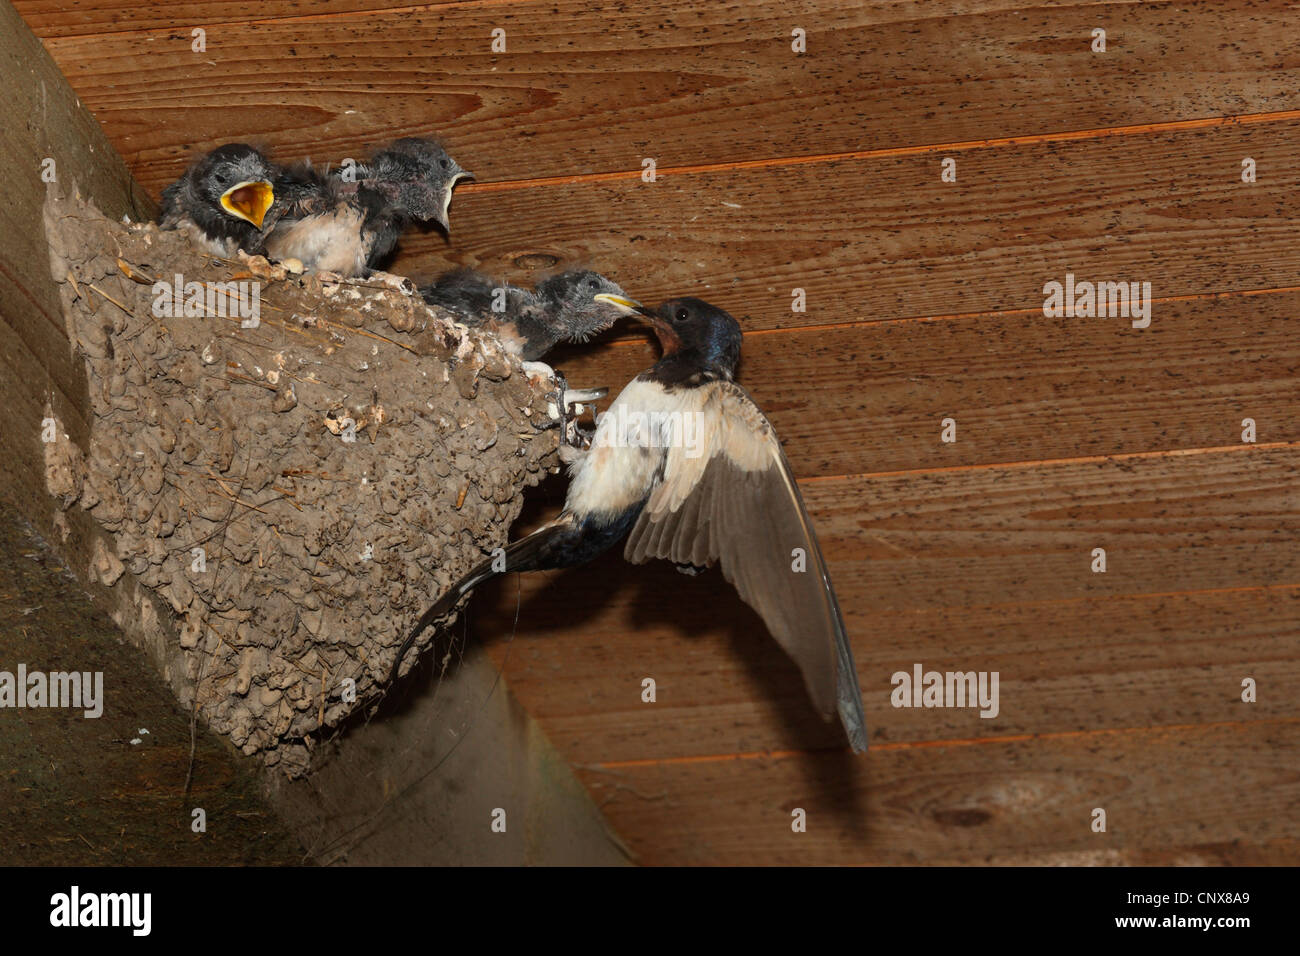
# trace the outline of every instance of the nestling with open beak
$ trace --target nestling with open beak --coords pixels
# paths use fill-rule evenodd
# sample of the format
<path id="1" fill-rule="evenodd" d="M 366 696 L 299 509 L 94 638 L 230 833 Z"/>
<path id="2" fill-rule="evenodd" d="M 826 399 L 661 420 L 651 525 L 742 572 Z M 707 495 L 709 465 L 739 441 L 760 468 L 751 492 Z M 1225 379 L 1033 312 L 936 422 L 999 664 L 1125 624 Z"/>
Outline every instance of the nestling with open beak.
<path id="1" fill-rule="evenodd" d="M 814 705 L 828 720 L 837 713 L 854 752 L 868 748 L 865 717 L 853 658 L 835 593 L 810 519 L 775 432 L 746 391 L 732 380 L 741 352 L 741 327 L 728 313 L 696 298 L 666 301 L 658 310 L 634 309 L 653 328 L 664 351 L 660 360 L 627 385 L 599 421 L 591 449 L 574 459 L 564 509 L 553 521 L 505 548 L 504 571 L 548 570 L 582 564 L 605 552 L 626 535 L 625 559 L 638 564 L 658 557 L 684 566 L 718 565 L 742 598 L 761 615 L 770 633 L 799 666 Z M 424 628 L 445 615 L 480 583 L 500 572 L 501 562 L 488 558 L 439 598 L 406 637 L 393 663 L 389 682 L 398 676 L 404 654 Z M 791 559 L 801 549 L 806 565 Z"/>
<path id="2" fill-rule="evenodd" d="M 449 209 L 454 185 L 473 176 L 458 165 L 440 145 L 430 140 L 410 138 L 398 140 L 357 167 L 325 173 L 304 162 L 284 172 L 276 187 L 281 202 L 273 212 L 274 223 L 264 246 L 265 255 L 278 260 L 297 259 L 307 271 L 327 271 L 346 277 L 367 275 L 390 255 L 401 231 L 413 222 L 437 222 L 449 231 Z"/>
<path id="3" fill-rule="evenodd" d="M 257 149 L 246 144 L 225 144 L 197 160 L 177 181 L 164 188 L 159 219 L 161 228 L 183 230 L 207 253 L 229 258 L 238 250 L 252 251 L 259 247 L 263 238 L 261 230 L 270 225 L 266 217 L 276 199 L 273 183 L 281 176 L 281 170 Z"/>

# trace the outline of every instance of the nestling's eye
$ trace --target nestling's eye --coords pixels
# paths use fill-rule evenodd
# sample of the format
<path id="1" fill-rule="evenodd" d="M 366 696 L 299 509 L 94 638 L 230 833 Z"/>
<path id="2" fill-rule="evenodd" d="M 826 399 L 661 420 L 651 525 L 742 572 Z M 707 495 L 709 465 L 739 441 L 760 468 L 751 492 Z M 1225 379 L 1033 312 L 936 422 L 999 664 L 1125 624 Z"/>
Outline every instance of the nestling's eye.
<path id="1" fill-rule="evenodd" d="M 439 161 L 442 169 L 449 169 L 449 161 L 446 159 L 442 159 Z"/>
<path id="2" fill-rule="evenodd" d="M 598 289 L 600 284 L 598 280 L 594 278 L 589 278 L 587 281 L 587 286 L 592 289 Z"/>
<path id="3" fill-rule="evenodd" d="M 686 321 L 690 316 L 689 310 L 684 307 L 679 307 L 674 314 L 675 321 L 680 322 Z"/>

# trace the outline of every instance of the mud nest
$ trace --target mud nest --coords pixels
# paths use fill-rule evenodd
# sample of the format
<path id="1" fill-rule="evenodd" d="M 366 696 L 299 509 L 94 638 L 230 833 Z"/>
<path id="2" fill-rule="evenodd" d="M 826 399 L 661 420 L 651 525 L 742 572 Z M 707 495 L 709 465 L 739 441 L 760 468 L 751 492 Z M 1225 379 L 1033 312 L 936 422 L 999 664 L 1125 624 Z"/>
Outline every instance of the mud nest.
<path id="1" fill-rule="evenodd" d="M 425 304 L 409 281 L 387 276 L 358 281 L 292 275 L 260 258 L 218 260 L 197 251 L 182 236 L 147 225 L 112 223 L 84 200 L 50 195 L 45 212 L 53 276 L 60 285 L 69 338 L 86 363 L 92 419 L 88 449 L 69 441 L 58 423 L 56 440 L 46 444 L 47 485 L 64 508 L 83 507 L 110 533 L 116 550 L 101 549 L 92 561 L 91 578 L 110 586 L 128 571 L 172 609 L 181 651 L 170 660 L 184 668 L 181 701 L 241 749 L 295 776 L 307 770 L 312 740 L 377 699 L 404 633 L 438 594 L 503 541 L 522 504 L 522 492 L 556 465 L 557 438 L 546 396 L 552 384 L 528 377 L 494 338 L 466 328 Z M 206 297 L 213 283 L 257 283 L 261 324 L 242 319 L 230 297 Z M 155 283 L 177 284 L 189 306 L 170 316 Z M 198 283 L 204 298 L 184 294 L 185 283 Z"/>

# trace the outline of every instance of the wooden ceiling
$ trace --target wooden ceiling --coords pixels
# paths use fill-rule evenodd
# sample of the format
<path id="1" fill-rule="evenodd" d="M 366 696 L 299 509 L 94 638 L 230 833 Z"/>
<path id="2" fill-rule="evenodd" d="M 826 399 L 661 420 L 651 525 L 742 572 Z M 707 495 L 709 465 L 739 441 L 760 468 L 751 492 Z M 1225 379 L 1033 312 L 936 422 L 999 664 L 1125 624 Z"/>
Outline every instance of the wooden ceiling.
<path id="1" fill-rule="evenodd" d="M 806 703 L 798 674 L 715 573 L 697 578 L 610 561 L 522 581 L 522 615 L 512 642 L 517 583 L 487 589 L 474 604 L 475 632 L 492 650 L 516 695 L 570 761 L 636 857 L 647 863 L 1300 862 L 1300 717 L 1300 480 L 1300 233 L 1294 226 L 1300 176 L 1300 36 L 1285 5 L 1243 2 L 727 2 L 523 3 L 482 0 L 391 8 L 379 1 L 135 3 L 16 3 L 139 178 L 155 194 L 198 152 L 230 139 L 264 142 L 278 155 L 336 162 L 395 136 L 438 133 L 479 181 L 457 191 L 450 244 L 436 233 L 407 236 L 392 270 L 425 278 L 453 263 L 475 265 L 518 281 L 563 262 L 596 266 L 643 300 L 700 293 L 740 316 L 747 332 L 742 377 L 781 433 L 819 529 L 852 636 L 875 749 L 855 760 Z M 1066 277 L 1151 282 L 1155 303 L 1148 330 L 1119 319 L 1045 319 L 1042 285 Z M 1002 712 L 892 708 L 890 676 L 919 662 L 927 669 L 999 671 Z M 563 359 L 571 382 L 618 386 L 655 357 L 645 337 L 627 334 Z M 940 443 L 940 419 L 957 419 L 958 441 Z M 808 833 L 791 833 L 793 808 L 809 811 Z M 1089 571 L 1094 547 L 1107 549 L 1108 573 Z M 807 54 L 791 53 L 792 28 L 808 31 Z M 1240 701 L 1243 678 L 1259 682 L 1258 703 Z M 640 702 L 645 676 L 657 679 L 658 703 Z M 1258 443 L 1240 441 L 1245 417 L 1258 422 Z M 1095 807 L 1107 809 L 1108 832 L 1091 832 Z M 943 158 L 956 159 L 957 182 L 940 181 Z M 807 312 L 791 311 L 792 289 L 806 289 Z M 1242 183 L 1244 158 L 1256 160 L 1258 182 Z M 507 52 L 490 51 L 495 28 L 506 30 Z M 1091 51 L 1095 27 L 1106 29 L 1106 53 Z M 640 179 L 645 157 L 658 164 L 657 182 Z M 192 52 L 192 29 L 205 29 L 206 51 Z"/>

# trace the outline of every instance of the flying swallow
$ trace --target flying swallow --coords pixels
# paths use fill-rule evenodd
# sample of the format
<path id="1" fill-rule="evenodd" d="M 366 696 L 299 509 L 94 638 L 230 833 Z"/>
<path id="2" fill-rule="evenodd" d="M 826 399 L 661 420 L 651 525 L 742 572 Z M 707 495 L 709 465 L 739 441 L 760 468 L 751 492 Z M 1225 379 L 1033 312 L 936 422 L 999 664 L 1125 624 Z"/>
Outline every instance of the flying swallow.
<path id="1" fill-rule="evenodd" d="M 440 145 L 430 140 L 410 138 L 397 140 L 363 164 L 330 173 L 320 171 L 305 162 L 283 172 L 277 187 L 281 199 L 273 213 L 275 222 L 265 242 L 264 253 L 277 260 L 298 259 L 307 271 L 330 271 L 345 277 L 367 275 L 391 253 L 402 230 L 413 221 L 436 221 L 449 231 L 449 208 L 455 184 L 474 177 L 458 165 Z"/>
<path id="2" fill-rule="evenodd" d="M 254 250 L 263 239 L 261 230 L 268 225 L 267 216 L 276 199 L 274 185 L 282 171 L 257 149 L 246 144 L 227 144 L 217 148 L 198 160 L 178 179 L 163 190 L 159 222 L 161 228 L 183 230 L 206 252 L 229 258 L 239 249 Z"/>
<path id="3" fill-rule="evenodd" d="M 498 282 L 479 272 L 466 269 L 448 273 L 420 291 L 426 302 L 452 313 L 463 325 L 487 329 L 497 335 L 506 349 L 527 362 L 538 361 L 559 342 L 582 342 L 607 329 L 636 306 L 613 281 L 592 271 L 574 270 L 546 278 L 537 284 L 535 291 Z"/>
<path id="4" fill-rule="evenodd" d="M 624 557 L 634 564 L 661 557 L 685 567 L 720 564 L 723 575 L 761 616 L 771 634 L 798 665 L 815 706 L 828 719 L 837 712 L 854 752 L 867 750 L 865 719 L 852 653 L 831 581 L 810 519 L 774 429 L 744 389 L 733 381 L 741 350 L 741 327 L 728 313 L 696 298 L 668 300 L 658 310 L 634 309 L 650 323 L 662 347 L 662 359 L 629 383 L 599 421 L 591 448 L 570 464 L 571 481 L 562 513 L 539 530 L 506 546 L 504 564 L 497 557 L 483 562 L 443 595 L 422 617 L 400 648 L 389 678 L 395 679 L 406 651 L 425 627 L 444 616 L 480 583 L 504 571 L 550 570 L 582 564 L 600 555 L 626 536 Z M 802 553 L 806 570 L 794 570 Z"/>

